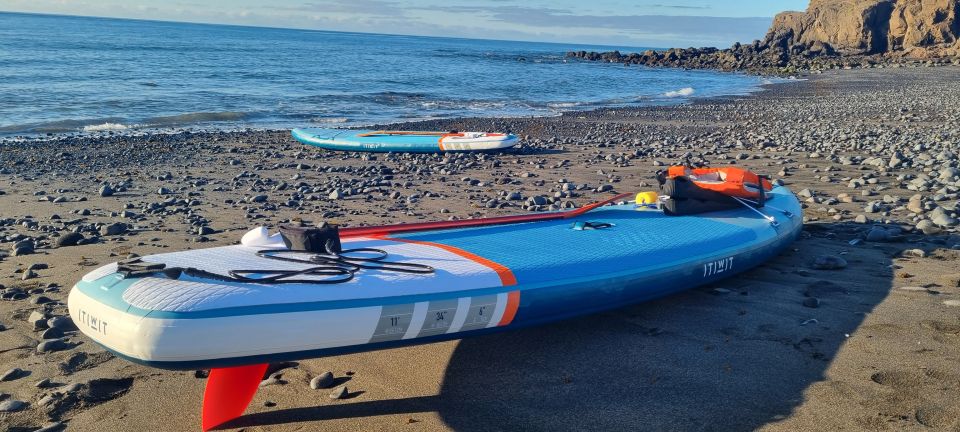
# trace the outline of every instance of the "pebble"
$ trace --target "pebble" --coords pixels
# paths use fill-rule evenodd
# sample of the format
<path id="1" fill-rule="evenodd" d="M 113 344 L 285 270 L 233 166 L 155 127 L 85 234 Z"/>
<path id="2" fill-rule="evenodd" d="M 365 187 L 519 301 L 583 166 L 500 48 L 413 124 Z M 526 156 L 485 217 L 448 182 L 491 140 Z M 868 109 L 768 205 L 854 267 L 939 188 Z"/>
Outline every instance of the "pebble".
<path id="1" fill-rule="evenodd" d="M 724 288 L 715 288 L 711 290 L 711 293 L 717 295 L 722 295 L 731 293 L 732 291 L 728 289 Z"/>
<path id="2" fill-rule="evenodd" d="M 35 432 L 58 432 L 62 431 L 67 427 L 63 422 L 51 422 L 47 423 L 41 428 L 34 431 Z"/>
<path id="3" fill-rule="evenodd" d="M 118 222 L 102 226 L 100 231 L 102 236 L 110 236 L 119 235 L 125 233 L 128 229 L 125 223 Z"/>
<path id="4" fill-rule="evenodd" d="M 821 255 L 816 258 L 812 266 L 814 269 L 823 270 L 839 270 L 847 267 L 847 261 L 841 257 L 833 255 Z"/>
<path id="5" fill-rule="evenodd" d="M 334 383 L 334 377 L 332 373 L 328 371 L 324 373 L 313 378 L 310 382 L 310 387 L 315 390 L 320 389 L 330 388 Z"/>
<path id="6" fill-rule="evenodd" d="M 15 380 L 28 375 L 29 373 L 19 368 L 13 368 L 0 375 L 0 382 L 9 381 Z"/>
<path id="7" fill-rule="evenodd" d="M 82 234 L 75 232 L 69 232 L 58 237 L 55 243 L 57 247 L 66 247 L 75 246 L 86 238 Z"/>
<path id="8" fill-rule="evenodd" d="M 41 338 L 46 340 L 47 339 L 58 339 L 64 337 L 64 333 L 63 330 L 56 328 L 50 328 L 41 333 Z"/>
<path id="9" fill-rule="evenodd" d="M 890 240 L 890 233 L 886 230 L 882 228 L 878 227 L 873 227 L 868 233 L 865 240 L 872 242 L 886 242 Z"/>
<path id="10" fill-rule="evenodd" d="M 60 329 L 64 331 L 69 331 L 78 330 L 70 316 L 55 316 L 47 320 L 48 327 Z"/>
<path id="11" fill-rule="evenodd" d="M 113 196 L 115 192 L 113 188 L 111 186 L 107 185 L 103 185 L 99 190 L 99 195 L 102 197 L 108 197 Z"/>
<path id="12" fill-rule="evenodd" d="M 7 400 L 0 403 L 0 412 L 16 412 L 25 409 L 28 405 L 26 402 L 17 400 Z"/>
<path id="13" fill-rule="evenodd" d="M 900 255 L 904 257 L 919 258 L 923 258 L 927 257 L 927 252 L 922 249 L 909 249 L 901 251 Z"/>
<path id="14" fill-rule="evenodd" d="M 337 388 L 331 393 L 330 392 L 329 398 L 334 399 L 343 399 L 347 397 L 349 393 L 347 386 L 341 386 Z"/>
<path id="15" fill-rule="evenodd" d="M 38 311 L 33 311 L 28 317 L 27 322 L 31 324 L 34 331 L 44 330 L 48 328 L 48 319 L 45 314 Z"/>
<path id="16" fill-rule="evenodd" d="M 52 339 L 50 340 L 45 340 L 41 342 L 37 345 L 36 351 L 39 353 L 45 353 L 65 350 L 71 348 L 71 345 L 62 339 Z"/>
<path id="17" fill-rule="evenodd" d="M 804 307 L 813 308 L 817 308 L 819 307 L 821 303 L 819 299 L 815 297 L 808 297 L 803 300 L 802 304 Z"/>
<path id="18" fill-rule="evenodd" d="M 924 219 L 926 220 L 922 220 L 916 224 L 915 228 L 923 233 L 923 234 L 930 235 L 938 234 L 941 230 L 934 222 Z"/>

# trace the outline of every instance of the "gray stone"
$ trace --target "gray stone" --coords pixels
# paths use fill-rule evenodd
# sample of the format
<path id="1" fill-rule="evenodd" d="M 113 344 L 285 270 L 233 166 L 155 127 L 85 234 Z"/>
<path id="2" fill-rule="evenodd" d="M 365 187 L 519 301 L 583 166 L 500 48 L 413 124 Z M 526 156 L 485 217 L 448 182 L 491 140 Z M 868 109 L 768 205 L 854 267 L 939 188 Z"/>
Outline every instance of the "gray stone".
<path id="1" fill-rule="evenodd" d="M 41 342 L 37 345 L 36 351 L 39 353 L 45 353 L 65 350 L 71 348 L 71 345 L 62 339 L 52 339 L 50 340 L 45 340 Z"/>
<path id="2" fill-rule="evenodd" d="M 890 237 L 890 233 L 886 230 L 879 227 L 875 227 L 870 230 L 866 236 L 866 240 L 872 242 L 884 242 L 889 241 Z"/>
<path id="3" fill-rule="evenodd" d="M 922 220 L 916 224 L 915 228 L 920 231 L 924 234 L 929 235 L 933 235 L 938 233 L 942 230 L 935 225 L 932 221 L 924 219 L 926 220 Z"/>
<path id="4" fill-rule="evenodd" d="M 33 311 L 28 317 L 27 322 L 32 325 L 34 331 L 44 330 L 48 328 L 48 324 L 47 321 L 48 319 L 44 313 L 37 311 Z"/>
<path id="5" fill-rule="evenodd" d="M 332 399 L 342 399 L 346 398 L 349 394 L 348 388 L 345 386 L 340 386 L 333 391 L 329 396 Z"/>
<path id="6" fill-rule="evenodd" d="M 846 268 L 847 264 L 846 260 L 841 257 L 833 255 L 821 255 L 816 258 L 812 266 L 814 269 L 823 270 L 836 270 Z"/>
<path id="7" fill-rule="evenodd" d="M 64 331 L 72 331 L 78 329 L 75 325 L 70 316 L 56 316 L 47 320 L 48 327 L 60 329 Z"/>
<path id="8" fill-rule="evenodd" d="M 107 185 L 103 185 L 99 190 L 99 195 L 102 197 L 108 197 L 113 196 L 115 192 L 114 190 L 111 186 Z"/>
<path id="9" fill-rule="evenodd" d="M 106 225 L 100 228 L 101 235 L 106 236 L 120 235 L 125 233 L 129 227 L 124 223 L 119 222 Z"/>
<path id="10" fill-rule="evenodd" d="M 26 408 L 28 405 L 26 402 L 17 400 L 7 400 L 0 403 L 0 412 L 13 412 L 20 411 Z"/>
<path id="11" fill-rule="evenodd" d="M 313 378 L 310 382 L 310 387 L 315 390 L 318 389 L 323 389 L 330 388 L 334 383 L 334 377 L 332 373 L 328 371 L 324 373 Z"/>
<path id="12" fill-rule="evenodd" d="M 56 328 L 50 328 L 41 333 L 41 338 L 45 340 L 64 338 L 64 334 L 63 330 Z"/>
<path id="13" fill-rule="evenodd" d="M 28 375 L 27 372 L 19 368 L 13 368 L 0 375 L 0 382 L 11 381 L 15 380 Z"/>
<path id="14" fill-rule="evenodd" d="M 84 240 L 84 236 L 82 234 L 75 232 L 68 232 L 58 237 L 55 243 L 57 247 L 65 247 L 76 246 L 80 241 Z"/>
<path id="15" fill-rule="evenodd" d="M 63 422 L 55 421 L 44 424 L 44 426 L 38 429 L 33 432 L 59 432 L 65 430 L 66 426 Z"/>
<path id="16" fill-rule="evenodd" d="M 924 258 L 928 255 L 923 249 L 908 249 L 901 252 L 900 255 L 904 257 L 920 258 Z"/>
<path id="17" fill-rule="evenodd" d="M 820 301 L 818 298 L 814 297 L 809 297 L 805 299 L 804 300 L 802 304 L 804 307 L 813 308 L 818 308 L 820 305 Z"/>

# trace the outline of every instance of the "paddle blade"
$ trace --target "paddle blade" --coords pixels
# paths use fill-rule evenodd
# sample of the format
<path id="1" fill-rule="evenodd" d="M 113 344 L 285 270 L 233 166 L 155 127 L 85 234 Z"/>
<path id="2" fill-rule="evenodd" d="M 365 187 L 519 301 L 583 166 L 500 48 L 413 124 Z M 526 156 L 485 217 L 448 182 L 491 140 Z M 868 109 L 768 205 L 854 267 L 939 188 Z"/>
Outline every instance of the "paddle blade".
<path id="1" fill-rule="evenodd" d="M 212 369 L 207 380 L 204 396 L 202 412 L 202 430 L 207 431 L 241 416 L 253 398 L 268 366 L 266 363 L 254 365 L 226 368 Z"/>

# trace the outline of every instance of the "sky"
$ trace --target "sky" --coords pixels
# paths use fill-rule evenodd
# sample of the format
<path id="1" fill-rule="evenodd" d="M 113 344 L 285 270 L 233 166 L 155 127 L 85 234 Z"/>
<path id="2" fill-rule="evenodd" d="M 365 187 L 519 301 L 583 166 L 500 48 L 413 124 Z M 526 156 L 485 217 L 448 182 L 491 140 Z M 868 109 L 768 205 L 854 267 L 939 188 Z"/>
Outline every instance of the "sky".
<path id="1" fill-rule="evenodd" d="M 749 42 L 764 35 L 774 15 L 785 10 L 804 10 L 808 0 L 470 0 L 273 0 L 269 1 L 233 0 L 0 0 L 0 11 L 110 17 L 359 32 L 612 45 L 624 46 L 665 47 L 712 46 L 727 47 L 734 42 Z"/>

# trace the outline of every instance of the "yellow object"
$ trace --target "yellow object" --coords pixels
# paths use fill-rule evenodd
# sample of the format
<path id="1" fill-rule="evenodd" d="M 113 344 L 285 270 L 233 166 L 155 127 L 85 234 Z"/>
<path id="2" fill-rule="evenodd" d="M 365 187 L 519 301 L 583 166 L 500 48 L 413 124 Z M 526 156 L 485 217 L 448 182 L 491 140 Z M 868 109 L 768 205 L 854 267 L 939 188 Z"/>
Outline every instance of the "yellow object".
<path id="1" fill-rule="evenodd" d="M 658 193 L 650 191 L 645 192 L 641 192 L 637 194 L 635 201 L 637 205 L 656 204 L 659 198 Z"/>

